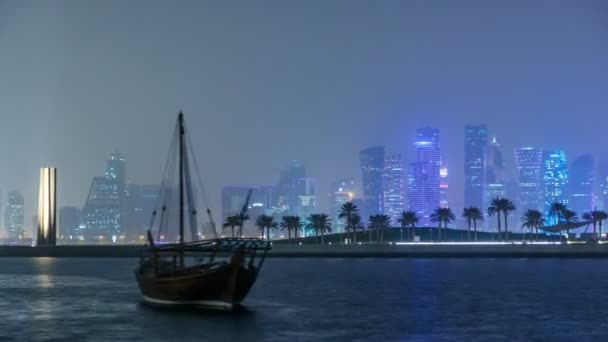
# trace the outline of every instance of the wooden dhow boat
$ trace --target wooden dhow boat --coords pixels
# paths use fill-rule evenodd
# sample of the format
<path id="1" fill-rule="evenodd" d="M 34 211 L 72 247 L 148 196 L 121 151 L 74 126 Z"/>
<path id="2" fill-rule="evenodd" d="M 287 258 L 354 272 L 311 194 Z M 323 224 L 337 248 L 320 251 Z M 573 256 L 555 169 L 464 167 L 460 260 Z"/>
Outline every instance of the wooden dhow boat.
<path id="1" fill-rule="evenodd" d="M 147 245 L 134 272 L 144 301 L 151 304 L 164 306 L 187 305 L 230 310 L 239 306 L 255 283 L 270 245 L 267 241 L 255 238 L 218 238 L 216 233 L 211 211 L 207 209 L 214 238 L 201 240 L 197 227 L 197 213 L 195 199 L 192 189 L 189 162 L 190 155 L 187 148 L 187 138 L 183 115 L 180 111 L 178 118 L 169 159 L 165 171 L 159 204 L 160 210 L 153 211 L 151 227 L 155 227 L 155 220 L 159 225 L 156 242 L 150 229 L 147 234 Z M 177 211 L 179 234 L 176 242 L 164 243 L 163 235 L 166 231 L 169 213 Z M 174 192 L 174 187 L 168 185 L 167 175 L 173 175 L 177 163 L 178 173 L 177 206 L 172 211 L 168 201 Z M 191 241 L 185 241 L 185 224 L 189 222 Z M 251 192 L 249 192 L 241 213 L 246 213 Z M 177 150 L 178 158 L 172 157 L 173 150 Z M 198 176 L 198 166 L 193 156 Z"/>

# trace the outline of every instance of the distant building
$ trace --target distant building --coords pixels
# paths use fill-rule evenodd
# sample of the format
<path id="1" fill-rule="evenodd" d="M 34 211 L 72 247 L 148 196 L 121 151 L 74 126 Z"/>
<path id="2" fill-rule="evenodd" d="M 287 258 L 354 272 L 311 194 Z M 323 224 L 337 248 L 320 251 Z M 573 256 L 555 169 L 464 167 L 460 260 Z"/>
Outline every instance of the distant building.
<path id="1" fill-rule="evenodd" d="M 386 157 L 384 175 L 384 214 L 390 216 L 393 224 L 395 224 L 397 219 L 402 211 L 406 210 L 406 199 L 405 195 L 406 191 L 406 174 L 403 159 L 400 154 L 393 154 Z"/>
<path id="2" fill-rule="evenodd" d="M 271 215 L 275 215 L 277 211 L 275 204 L 277 201 L 277 190 L 275 186 L 223 186 L 221 197 L 222 207 L 222 219 L 220 223 L 224 222 L 228 216 L 234 215 L 240 213 L 246 201 L 247 194 L 251 189 L 252 193 L 247 210 L 247 214 L 250 218 L 249 222 L 246 222 L 243 228 L 244 235 L 249 236 L 257 236 L 257 227 L 255 227 L 255 221 L 257 217 L 262 214 Z"/>
<path id="3" fill-rule="evenodd" d="M 364 208 L 366 215 L 376 215 L 384 212 L 384 186 L 383 177 L 385 166 L 385 151 L 383 146 L 377 146 L 365 149 L 360 152 L 360 162 L 362 174 Z"/>
<path id="4" fill-rule="evenodd" d="M 24 199 L 22 194 L 18 191 L 10 191 L 8 194 L 7 203 L 5 213 L 5 227 L 8 240 L 18 240 L 23 238 L 24 234 Z"/>
<path id="5" fill-rule="evenodd" d="M 570 180 L 569 184 L 570 202 L 570 206 L 579 216 L 586 212 L 593 210 L 595 207 L 595 188 L 594 165 L 594 158 L 589 154 L 578 156 L 572 163 L 570 169 Z"/>
<path id="6" fill-rule="evenodd" d="M 484 181 L 486 160 L 488 144 L 487 125 L 467 125 L 465 128 L 465 147 L 464 145 L 465 169 L 464 171 L 465 175 L 464 200 L 465 206 L 475 206 L 481 208 L 484 204 Z"/>
<path id="7" fill-rule="evenodd" d="M 65 206 L 59 209 L 58 224 L 58 236 L 63 240 L 75 240 L 79 239 L 80 235 L 79 229 L 81 224 L 81 208 Z"/>
<path id="8" fill-rule="evenodd" d="M 484 202 L 481 208 L 484 212 L 489 205 L 492 199 L 497 197 L 510 197 L 507 194 L 504 172 L 505 167 L 503 153 L 500 145 L 494 137 L 488 147 L 485 168 L 485 187 Z M 509 198 L 516 200 L 517 196 Z"/>
<path id="9" fill-rule="evenodd" d="M 120 152 L 115 151 L 106 162 L 106 171 L 104 177 L 94 177 L 92 181 L 86 201 L 82 211 L 84 225 L 84 229 L 82 229 L 83 237 L 89 241 L 106 242 L 118 240 L 117 239 L 126 232 L 122 227 L 122 220 L 123 216 L 129 218 L 127 204 L 126 171 L 126 160 Z"/>
<path id="10" fill-rule="evenodd" d="M 304 165 L 298 161 L 294 160 L 288 164 L 287 168 L 281 171 L 280 176 L 279 183 L 277 187 L 278 193 L 277 205 L 284 214 L 295 214 L 296 210 L 297 196 L 306 191 L 301 188 L 297 188 L 296 183 L 297 179 L 306 179 L 306 171 Z"/>
<path id="11" fill-rule="evenodd" d="M 448 208 L 449 206 L 448 196 L 449 188 L 448 176 L 449 176 L 447 163 L 442 162 L 441 164 L 440 171 L 440 207 L 444 208 Z"/>
<path id="12" fill-rule="evenodd" d="M 427 126 L 426 128 L 418 129 L 415 143 L 416 155 L 416 162 L 410 164 L 408 170 L 408 200 L 410 209 L 416 212 L 421 219 L 419 224 L 424 225 L 429 225 L 429 216 L 440 204 L 440 159 L 441 161 L 440 149 L 439 130 Z"/>
<path id="13" fill-rule="evenodd" d="M 598 184 L 599 188 L 598 192 L 599 196 L 599 202 L 601 202 L 601 206 L 599 205 L 597 206 L 608 212 L 608 161 L 604 161 L 600 163 L 598 170 Z"/>
<path id="14" fill-rule="evenodd" d="M 336 232 L 343 232 L 346 226 L 344 220 L 339 218 L 340 209 L 344 203 L 353 201 L 355 190 L 355 182 L 353 178 L 349 177 L 345 177 L 332 183 L 330 187 L 329 199 L 330 213 L 332 221 L 332 229 Z"/>
<path id="15" fill-rule="evenodd" d="M 85 226 L 83 233 L 84 238 L 89 241 L 110 241 L 121 234 L 120 220 L 121 206 L 119 187 L 118 182 L 113 178 L 105 177 L 94 177 L 83 209 L 83 219 Z"/>
<path id="16" fill-rule="evenodd" d="M 557 217 L 551 214 L 551 204 L 556 202 L 568 205 L 568 198 L 566 194 L 568 179 L 567 160 L 565 151 L 559 150 L 543 151 L 543 173 L 544 195 L 544 213 L 547 225 L 553 225 L 557 224 Z"/>
<path id="17" fill-rule="evenodd" d="M 318 209 L 317 197 L 316 192 L 318 188 L 318 181 L 315 179 L 305 178 L 297 179 L 295 184 L 296 192 L 296 203 L 295 214 L 303 218 L 305 218 L 312 214 L 316 213 Z"/>
<path id="18" fill-rule="evenodd" d="M 518 209 L 520 213 L 530 209 L 542 210 L 544 206 L 543 193 L 543 177 L 542 173 L 543 167 L 543 151 L 540 149 L 528 147 L 515 150 L 515 158 L 517 166 L 519 179 L 519 204 Z"/>

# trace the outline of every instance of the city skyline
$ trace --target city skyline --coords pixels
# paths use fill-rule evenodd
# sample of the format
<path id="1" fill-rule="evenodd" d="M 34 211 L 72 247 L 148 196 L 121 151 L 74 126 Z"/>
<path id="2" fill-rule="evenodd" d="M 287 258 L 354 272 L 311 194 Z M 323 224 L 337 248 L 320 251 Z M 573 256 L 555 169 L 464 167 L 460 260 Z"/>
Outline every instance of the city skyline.
<path id="1" fill-rule="evenodd" d="M 604 3 L 592 1 L 579 4 L 564 2 L 548 8 L 539 3 L 513 2 L 500 11 L 481 1 L 471 1 L 467 7 L 445 2 L 430 12 L 417 3 L 383 3 L 373 8 L 354 3 L 345 16 L 339 3 L 324 4 L 312 12 L 307 4 L 270 4 L 263 9 L 243 2 L 240 6 L 185 3 L 168 9 L 153 3 L 110 3 L 94 13 L 84 4 L 73 3 L 67 6 L 4 2 L 0 3 L 1 43 L 5 48 L 0 68 L 0 112 L 6 120 L 0 138 L 1 154 L 10 162 L 0 175 L 0 187 L 4 200 L 8 191 L 17 189 L 24 195 L 26 226 L 36 209 L 38 171 L 41 166 L 58 167 L 59 205 L 81 207 L 93 175 L 97 175 L 110 151 L 121 150 L 130 163 L 127 181 L 148 184 L 159 183 L 174 117 L 181 108 L 194 132 L 193 141 L 199 161 L 205 161 L 201 176 L 214 197 L 213 210 L 220 211 L 219 192 L 225 184 L 273 184 L 286 162 L 295 158 L 306 165 L 309 176 L 319 179 L 319 208 L 327 208 L 329 183 L 341 176 L 352 176 L 361 186 L 358 150 L 379 145 L 411 162 L 415 129 L 428 125 L 440 129 L 442 137 L 442 157 L 449 167 L 451 207 L 464 206 L 464 124 L 487 124 L 490 137 L 499 137 L 507 167 L 505 181 L 515 178 L 513 150 L 523 146 L 565 150 L 572 159 L 588 152 L 600 163 L 608 156 L 607 146 L 598 142 L 608 124 L 608 106 L 601 90 L 608 88 L 605 65 L 608 48 L 598 42 L 606 35 Z M 541 10 L 548 19 L 540 26 L 536 15 Z M 300 28 L 313 20 L 318 24 L 303 33 Z M 119 29 L 138 21 L 137 30 Z M 180 17 L 180 25 L 164 19 Z M 111 28 L 102 17 L 114 18 Z M 360 37 L 345 44 L 343 37 Z M 362 28 L 361 21 L 375 23 Z M 263 11 L 268 17 L 255 16 Z"/>

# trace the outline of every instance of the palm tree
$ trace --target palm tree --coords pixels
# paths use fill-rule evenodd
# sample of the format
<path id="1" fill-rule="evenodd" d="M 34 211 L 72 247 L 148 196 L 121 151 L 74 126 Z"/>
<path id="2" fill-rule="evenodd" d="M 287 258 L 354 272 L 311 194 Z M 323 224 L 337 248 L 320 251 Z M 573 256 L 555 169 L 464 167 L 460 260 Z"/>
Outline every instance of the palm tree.
<path id="1" fill-rule="evenodd" d="M 444 223 L 444 230 L 443 239 L 445 239 L 447 234 L 447 225 L 452 222 L 456 219 L 455 215 L 450 208 L 440 208 L 435 209 L 435 211 L 431 214 L 430 219 L 431 217 L 431 222 L 438 223 L 438 230 L 439 240 L 442 240 L 441 228 L 441 224 Z"/>
<path id="2" fill-rule="evenodd" d="M 223 224 L 223 228 L 230 227 L 231 227 L 231 237 L 234 238 L 235 236 L 235 227 L 239 225 L 238 216 L 236 215 L 233 215 L 226 217 L 226 220 Z"/>
<path id="3" fill-rule="evenodd" d="M 571 211 L 573 210 L 566 209 L 562 214 L 566 223 L 566 231 L 569 236 L 569 228 L 572 223 L 578 221 L 578 217 L 576 213 L 577 212 Z"/>
<path id="4" fill-rule="evenodd" d="M 441 233 L 440 231 L 443 218 L 442 211 L 441 213 L 442 208 L 437 208 L 431 213 L 430 218 L 430 222 L 439 224 L 438 225 L 438 239 L 441 240 Z M 430 240 L 432 240 L 432 231 L 429 227 Z"/>
<path id="5" fill-rule="evenodd" d="M 594 215 L 593 211 L 589 212 L 587 212 L 583 214 L 582 218 L 586 221 L 591 221 L 591 222 L 593 226 L 593 235 L 596 236 L 596 229 L 597 219 Z"/>
<path id="6" fill-rule="evenodd" d="M 356 215 L 359 211 L 357 206 L 351 202 L 345 202 L 340 208 L 338 219 L 345 219 L 347 233 L 351 234 L 352 232 L 352 237 L 351 241 L 356 242 L 356 233 L 353 231 L 357 229 L 352 227 L 352 221 L 353 215 Z"/>
<path id="7" fill-rule="evenodd" d="M 388 215 L 379 214 L 377 215 L 370 215 L 369 220 L 368 228 L 376 230 L 377 242 L 383 242 L 384 229 L 390 229 L 391 227 L 390 221 L 392 221 Z"/>
<path id="8" fill-rule="evenodd" d="M 601 239 L 603 221 L 608 219 L 608 213 L 605 211 L 599 210 L 595 210 L 595 216 L 597 217 L 599 224 L 599 239 Z"/>
<path id="9" fill-rule="evenodd" d="M 308 218 L 307 228 L 314 231 L 316 236 L 318 237 L 320 232 L 321 238 L 321 244 L 324 244 L 324 234 L 331 232 L 331 220 L 329 219 L 327 214 L 311 214 Z"/>
<path id="10" fill-rule="evenodd" d="M 270 241 L 270 231 L 271 229 L 275 229 L 279 228 L 273 217 L 269 215 L 262 214 L 257 217 L 256 221 L 256 225 L 262 233 L 263 234 L 264 233 L 264 229 L 266 229 L 267 233 L 267 240 Z"/>
<path id="11" fill-rule="evenodd" d="M 243 234 L 243 228 L 245 221 L 249 220 L 250 218 L 246 213 L 242 212 L 239 213 L 235 215 L 237 218 L 239 230 L 238 228 L 238 237 L 241 238 L 242 238 Z"/>
<path id="12" fill-rule="evenodd" d="M 415 211 L 402 211 L 400 218 L 398 220 L 401 225 L 401 229 L 406 228 L 410 228 L 411 226 L 411 231 L 412 232 L 408 231 L 408 237 L 409 235 L 413 241 L 414 237 L 414 234 L 413 229 L 415 226 L 419 221 L 419 219 Z"/>
<path id="13" fill-rule="evenodd" d="M 560 224 L 562 215 L 567 209 L 566 205 L 560 202 L 555 202 L 550 205 L 550 209 L 549 211 L 551 215 L 556 217 L 557 219 L 557 224 Z"/>
<path id="14" fill-rule="evenodd" d="M 352 229 L 354 238 L 353 241 L 356 243 L 357 230 L 361 230 L 364 229 L 360 215 L 356 213 L 351 216 L 350 223 L 350 225 Z"/>
<path id="15" fill-rule="evenodd" d="M 290 243 L 291 241 L 291 231 L 293 230 L 297 241 L 297 237 L 298 231 L 301 227 L 300 217 L 298 216 L 284 216 L 280 225 L 282 230 L 287 230 L 288 232 L 288 236 Z"/>
<path id="16" fill-rule="evenodd" d="M 471 238 L 471 225 L 473 222 L 475 235 L 475 240 L 477 240 L 477 221 L 479 220 L 483 220 L 483 213 L 478 207 L 472 206 L 463 209 L 462 217 L 466 219 L 468 226 L 468 240 L 472 239 Z"/>
<path id="17" fill-rule="evenodd" d="M 527 210 L 524 214 L 521 219 L 522 227 L 530 229 L 530 231 L 535 230 L 537 237 L 538 235 L 538 228 L 543 226 L 544 218 L 542 212 L 535 210 Z M 525 231 L 524 229 L 523 239 L 525 240 Z"/>
<path id="18" fill-rule="evenodd" d="M 497 229 L 499 238 L 500 240 L 501 232 L 501 222 L 500 199 L 501 198 L 497 197 L 491 200 L 490 206 L 487 209 L 488 216 L 492 216 L 496 214 L 497 218 Z"/>
<path id="19" fill-rule="evenodd" d="M 504 216 L 504 224 L 505 240 L 509 240 L 508 233 L 508 223 L 507 218 L 510 212 L 515 211 L 516 207 L 514 203 L 510 200 L 506 198 L 501 198 L 499 202 L 500 205 L 499 208 L 502 212 Z"/>

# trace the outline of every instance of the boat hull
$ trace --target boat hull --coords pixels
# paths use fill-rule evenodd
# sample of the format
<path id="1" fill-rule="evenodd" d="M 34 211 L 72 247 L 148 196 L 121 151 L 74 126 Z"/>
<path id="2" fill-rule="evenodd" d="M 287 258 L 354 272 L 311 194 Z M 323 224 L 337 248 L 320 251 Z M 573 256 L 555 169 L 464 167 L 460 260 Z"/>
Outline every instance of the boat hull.
<path id="1" fill-rule="evenodd" d="M 212 269 L 203 269 L 198 266 L 187 268 L 180 272 L 168 275 L 156 274 L 143 266 L 136 271 L 136 277 L 145 302 L 159 306 L 193 306 L 229 310 L 237 307 L 246 296 L 257 278 L 258 270 L 252 266 L 246 267 L 230 264 L 224 264 Z"/>

